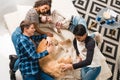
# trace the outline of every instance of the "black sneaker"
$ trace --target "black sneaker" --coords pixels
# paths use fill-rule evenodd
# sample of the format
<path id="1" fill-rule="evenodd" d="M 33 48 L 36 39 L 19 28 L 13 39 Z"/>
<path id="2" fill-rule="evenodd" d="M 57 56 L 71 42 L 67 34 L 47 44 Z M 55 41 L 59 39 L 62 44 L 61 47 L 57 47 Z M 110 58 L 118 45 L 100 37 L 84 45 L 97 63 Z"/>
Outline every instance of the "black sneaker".
<path id="1" fill-rule="evenodd" d="M 17 71 L 9 70 L 10 76 L 10 80 L 16 80 L 16 77 L 15 72 Z"/>
<path id="2" fill-rule="evenodd" d="M 17 71 L 14 71 L 14 68 L 13 70 L 15 62 L 18 58 L 17 55 L 9 55 L 10 62 L 9 65 L 10 71 L 9 69 L 10 76 L 10 80 L 16 80 L 15 72 Z"/>

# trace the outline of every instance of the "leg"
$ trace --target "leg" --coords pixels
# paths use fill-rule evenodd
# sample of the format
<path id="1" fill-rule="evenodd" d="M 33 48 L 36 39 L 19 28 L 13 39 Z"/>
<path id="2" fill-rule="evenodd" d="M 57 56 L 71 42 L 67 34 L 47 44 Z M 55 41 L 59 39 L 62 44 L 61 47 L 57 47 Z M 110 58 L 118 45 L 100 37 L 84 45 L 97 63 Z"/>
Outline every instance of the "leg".
<path id="1" fill-rule="evenodd" d="M 85 67 L 81 69 L 81 74 L 82 80 L 84 78 L 88 70 L 88 67 Z"/>
<path id="2" fill-rule="evenodd" d="M 40 74 L 40 79 L 43 80 L 53 80 L 55 79 L 51 76 L 42 71 L 40 71 L 40 72 L 39 76 Z"/>
<path id="3" fill-rule="evenodd" d="M 17 59 L 18 59 L 16 55 L 9 55 L 10 63 L 9 64 L 10 72 L 9 70 L 10 74 L 10 80 L 16 80 L 15 74 L 16 70 L 14 70 L 14 64 L 15 64 Z"/>
<path id="4" fill-rule="evenodd" d="M 22 78 L 23 76 L 23 80 L 41 80 L 43 79 L 40 79 L 40 76 L 39 79 L 37 74 L 34 75 L 23 75 Z"/>
<path id="5" fill-rule="evenodd" d="M 92 67 L 88 67 L 82 70 L 83 71 L 82 74 L 82 80 L 96 80 L 96 79 L 99 74 L 101 70 L 101 67 L 97 67 L 91 68 Z"/>

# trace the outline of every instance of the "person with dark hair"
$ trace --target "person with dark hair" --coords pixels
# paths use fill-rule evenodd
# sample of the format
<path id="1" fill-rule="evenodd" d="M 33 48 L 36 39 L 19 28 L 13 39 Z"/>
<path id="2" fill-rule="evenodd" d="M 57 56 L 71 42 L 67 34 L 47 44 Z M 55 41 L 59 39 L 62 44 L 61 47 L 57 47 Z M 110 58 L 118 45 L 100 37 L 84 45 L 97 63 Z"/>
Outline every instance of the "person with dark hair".
<path id="1" fill-rule="evenodd" d="M 38 0 L 40 1 L 36 1 L 33 8 L 29 10 L 27 14 L 26 13 L 26 17 L 25 20 L 29 21 L 34 22 L 38 25 L 36 27 L 35 25 L 36 32 L 40 34 L 47 34 L 49 36 L 53 36 L 53 34 L 49 32 L 45 32 L 40 30 L 38 26 L 39 26 L 39 15 L 42 14 L 47 14 L 51 7 L 51 3 L 49 1 L 45 0 Z M 12 80 L 16 80 L 15 72 L 19 69 L 18 68 L 19 60 L 16 55 L 9 55 L 10 63 L 9 64 L 10 72 L 9 70 L 10 74 L 10 79 Z M 17 27 L 13 33 L 12 34 L 11 38 L 16 52 L 17 55 L 18 53 L 16 50 L 16 46 L 14 46 L 18 43 L 16 42 L 20 35 L 21 35 L 21 31 L 20 27 Z"/>
<path id="2" fill-rule="evenodd" d="M 40 53 L 37 53 L 36 50 L 36 46 L 34 45 L 34 41 L 36 41 L 44 39 L 47 37 L 45 34 L 39 35 L 34 35 L 36 23 L 24 20 L 24 21 L 21 22 L 20 27 L 22 32 L 20 36 L 19 35 L 19 39 L 17 39 L 16 49 L 18 53 L 17 55 L 20 61 L 18 67 L 19 65 L 19 68 L 23 78 L 23 80 L 55 80 L 52 77 L 42 71 L 39 66 L 39 59 L 46 56 L 51 52 L 53 51 L 53 45 L 46 42 L 48 41 L 45 41 L 44 44 L 46 45 L 50 45 L 46 47 L 46 50 Z"/>
<path id="3" fill-rule="evenodd" d="M 59 29 L 64 29 L 68 30 L 73 33 L 73 31 L 76 25 L 80 24 L 84 25 L 84 26 L 86 29 L 87 33 L 89 33 L 87 28 L 87 24 L 84 18 L 80 16 L 77 16 L 73 15 L 69 17 L 66 18 L 60 14 L 57 10 L 55 10 L 50 14 L 52 15 L 41 15 L 40 18 L 40 22 L 44 23 L 45 24 L 40 24 L 40 26 L 47 27 L 48 27 L 54 30 L 55 32 L 57 29 L 58 34 L 59 33 L 62 31 Z M 101 43 L 102 41 L 102 35 L 98 32 L 94 32 L 91 34 L 89 34 L 93 39 L 94 37 L 97 43 Z"/>
<path id="4" fill-rule="evenodd" d="M 40 31 L 39 23 L 40 25 L 39 19 L 39 15 L 42 14 L 48 14 L 46 13 L 51 14 L 49 12 L 51 7 L 51 3 L 49 1 L 45 0 L 39 0 L 35 2 L 34 7 L 27 12 L 25 19 L 26 20 L 33 22 L 35 22 L 39 25 L 36 27 L 36 32 L 39 34 L 47 34 L 49 36 L 53 36 L 53 34 L 49 32 L 45 32 L 41 30 Z"/>
<path id="5" fill-rule="evenodd" d="M 88 36 L 85 26 L 81 24 L 80 24 L 76 25 L 76 26 L 73 31 L 73 33 L 75 36 L 74 40 L 73 41 L 73 45 L 76 51 L 76 54 L 79 58 L 80 56 L 80 61 L 78 63 L 70 64 L 66 64 L 61 67 L 65 70 L 72 69 L 76 69 L 81 68 L 81 74 L 82 80 L 96 80 L 96 79 L 100 73 L 101 71 L 101 63 L 104 58 L 105 61 L 105 58 L 101 53 L 99 49 L 95 43 L 94 39 L 90 36 Z M 102 59 L 99 59 L 100 58 Z"/>

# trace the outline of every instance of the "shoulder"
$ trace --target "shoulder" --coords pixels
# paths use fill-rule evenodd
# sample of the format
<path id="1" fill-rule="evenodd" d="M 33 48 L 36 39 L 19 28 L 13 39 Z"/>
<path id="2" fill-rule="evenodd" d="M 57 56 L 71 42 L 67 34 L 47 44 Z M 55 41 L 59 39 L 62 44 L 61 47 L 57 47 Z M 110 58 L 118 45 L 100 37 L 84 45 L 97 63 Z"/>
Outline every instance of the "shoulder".
<path id="1" fill-rule="evenodd" d="M 36 8 L 31 8 L 27 13 L 27 15 L 33 14 L 37 14 L 36 10 L 34 9 Z"/>
<path id="2" fill-rule="evenodd" d="M 13 33 L 12 32 L 12 37 L 19 37 L 19 34 L 20 36 L 22 32 L 20 27 L 17 27 Z"/>
<path id="3" fill-rule="evenodd" d="M 22 34 L 21 34 L 18 40 L 20 41 L 18 42 L 25 42 L 29 40 L 30 39 L 26 36 Z"/>

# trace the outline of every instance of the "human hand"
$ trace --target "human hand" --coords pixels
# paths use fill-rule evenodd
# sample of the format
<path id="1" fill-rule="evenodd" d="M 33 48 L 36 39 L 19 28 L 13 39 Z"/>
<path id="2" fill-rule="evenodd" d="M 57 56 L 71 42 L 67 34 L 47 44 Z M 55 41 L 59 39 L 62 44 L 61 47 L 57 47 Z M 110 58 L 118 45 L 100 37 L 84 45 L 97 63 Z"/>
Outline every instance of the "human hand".
<path id="1" fill-rule="evenodd" d="M 52 22 L 52 17 L 51 16 L 47 16 L 47 22 Z"/>
<path id="2" fill-rule="evenodd" d="M 55 26 L 56 26 L 57 29 L 61 29 L 63 25 L 62 22 L 56 22 Z"/>
<path id="3" fill-rule="evenodd" d="M 73 68 L 72 64 L 63 64 L 65 65 L 61 65 L 62 71 L 70 70 L 74 69 Z"/>
<path id="4" fill-rule="evenodd" d="M 52 43 L 48 43 L 47 45 L 47 49 L 48 53 L 52 53 L 54 49 L 54 47 Z"/>

